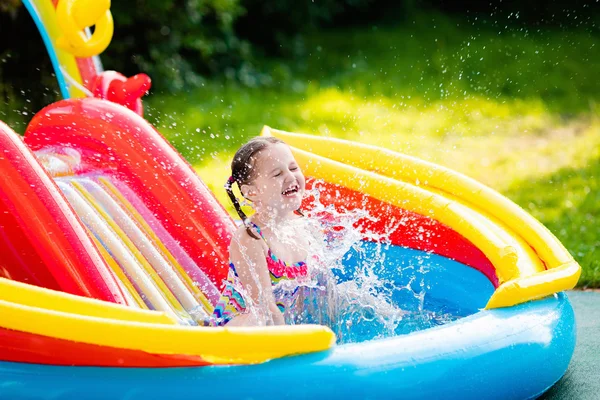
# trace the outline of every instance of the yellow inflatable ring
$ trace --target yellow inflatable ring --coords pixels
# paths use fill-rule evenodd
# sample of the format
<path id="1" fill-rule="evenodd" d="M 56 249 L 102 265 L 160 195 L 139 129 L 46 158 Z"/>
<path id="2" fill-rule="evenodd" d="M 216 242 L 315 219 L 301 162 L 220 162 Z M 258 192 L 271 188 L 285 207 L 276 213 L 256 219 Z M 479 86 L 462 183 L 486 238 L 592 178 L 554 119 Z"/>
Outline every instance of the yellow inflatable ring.
<path id="1" fill-rule="evenodd" d="M 97 55 L 104 51 L 110 43 L 113 35 L 114 29 L 113 19 L 110 10 L 110 0 L 61 0 L 58 4 L 56 12 L 58 22 L 63 34 L 58 40 L 58 45 L 77 57 L 89 57 Z M 89 38 L 84 29 L 93 25 L 95 25 L 95 31 Z"/>

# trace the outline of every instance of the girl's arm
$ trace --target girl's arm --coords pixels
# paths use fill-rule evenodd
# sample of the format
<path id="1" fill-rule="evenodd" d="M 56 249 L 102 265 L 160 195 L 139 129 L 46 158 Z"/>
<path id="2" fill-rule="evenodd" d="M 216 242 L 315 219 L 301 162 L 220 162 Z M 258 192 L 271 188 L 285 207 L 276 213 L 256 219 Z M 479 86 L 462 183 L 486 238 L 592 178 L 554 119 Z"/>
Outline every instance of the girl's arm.
<path id="1" fill-rule="evenodd" d="M 255 307 L 264 315 L 271 315 L 275 325 L 283 325 L 285 322 L 282 314 L 276 304 L 273 293 L 272 286 L 262 242 L 252 238 L 244 231 L 239 235 L 235 234 L 229 249 L 231 262 L 235 265 L 240 281 L 244 288 L 248 307 Z"/>

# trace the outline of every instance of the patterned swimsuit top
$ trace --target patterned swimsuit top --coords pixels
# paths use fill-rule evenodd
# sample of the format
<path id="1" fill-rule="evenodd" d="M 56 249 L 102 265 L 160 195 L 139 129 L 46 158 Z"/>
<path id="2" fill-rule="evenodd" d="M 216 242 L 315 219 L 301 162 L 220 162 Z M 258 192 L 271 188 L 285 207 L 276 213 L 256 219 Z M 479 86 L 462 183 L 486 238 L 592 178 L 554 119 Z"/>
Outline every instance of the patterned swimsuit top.
<path id="1" fill-rule="evenodd" d="M 225 286 L 218 301 L 215 306 L 212 316 L 205 322 L 205 325 L 212 326 L 223 326 L 230 320 L 246 310 L 246 301 L 242 295 L 243 289 L 236 270 L 234 264 L 230 263 L 229 272 Z M 291 264 L 277 258 L 270 249 L 266 240 L 261 230 L 256 224 L 252 223 L 253 227 L 264 241 L 269 249 L 266 260 L 273 287 L 283 280 L 292 280 L 296 278 L 306 277 L 308 274 L 307 264 L 303 261 Z M 276 303 L 280 310 L 284 313 L 286 306 L 285 299 L 281 297 Z"/>
<path id="2" fill-rule="evenodd" d="M 302 261 L 290 264 L 278 258 L 271 250 L 260 228 L 255 224 L 251 222 L 253 228 L 256 230 L 267 246 L 268 251 L 266 260 L 272 283 L 274 285 L 285 279 L 294 279 L 308 276 L 308 270 L 306 262 Z"/>

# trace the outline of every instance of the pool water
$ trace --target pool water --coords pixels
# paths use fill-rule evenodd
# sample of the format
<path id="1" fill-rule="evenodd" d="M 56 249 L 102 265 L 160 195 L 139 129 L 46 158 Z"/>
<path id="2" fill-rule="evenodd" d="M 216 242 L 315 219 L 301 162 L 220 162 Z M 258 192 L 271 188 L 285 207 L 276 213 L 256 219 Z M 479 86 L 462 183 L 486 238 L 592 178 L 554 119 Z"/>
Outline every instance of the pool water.
<path id="1" fill-rule="evenodd" d="M 361 241 L 354 244 L 342 259 L 341 265 L 331 269 L 332 273 L 319 276 L 317 284 L 301 287 L 295 304 L 286 313 L 286 323 L 291 324 L 318 323 L 328 326 L 336 333 L 339 344 L 354 343 L 406 334 L 446 324 L 475 313 L 484 307 L 495 289 L 490 281 L 479 271 L 447 258 L 411 249 L 365 241 Z"/>

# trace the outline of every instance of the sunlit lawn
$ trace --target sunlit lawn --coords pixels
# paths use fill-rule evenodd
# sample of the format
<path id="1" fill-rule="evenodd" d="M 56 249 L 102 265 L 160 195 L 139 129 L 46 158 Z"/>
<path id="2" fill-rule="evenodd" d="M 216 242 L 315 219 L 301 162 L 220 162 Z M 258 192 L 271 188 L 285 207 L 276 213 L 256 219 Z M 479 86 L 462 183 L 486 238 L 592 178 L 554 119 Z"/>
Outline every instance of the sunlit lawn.
<path id="1" fill-rule="evenodd" d="M 587 33 L 485 29 L 439 17 L 434 20 L 421 20 L 412 28 L 383 28 L 321 33 L 304 41 L 305 55 L 289 65 L 270 60 L 271 75 L 245 77 L 246 81 L 262 80 L 262 87 L 245 87 L 229 82 L 208 82 L 203 89 L 176 96 L 155 96 L 150 99 L 150 117 L 197 169 L 202 178 L 224 204 L 229 205 L 221 186 L 229 174 L 229 163 L 233 151 L 247 139 L 258 134 L 263 124 L 286 130 L 339 137 L 382 146 L 442 164 L 467 174 L 506 194 L 546 224 L 564 243 L 585 269 L 579 285 L 600 286 L 600 231 L 595 222 L 600 210 L 599 178 L 600 166 L 600 124 L 599 113 L 600 83 L 595 74 L 600 70 L 600 53 L 594 37 Z"/>

